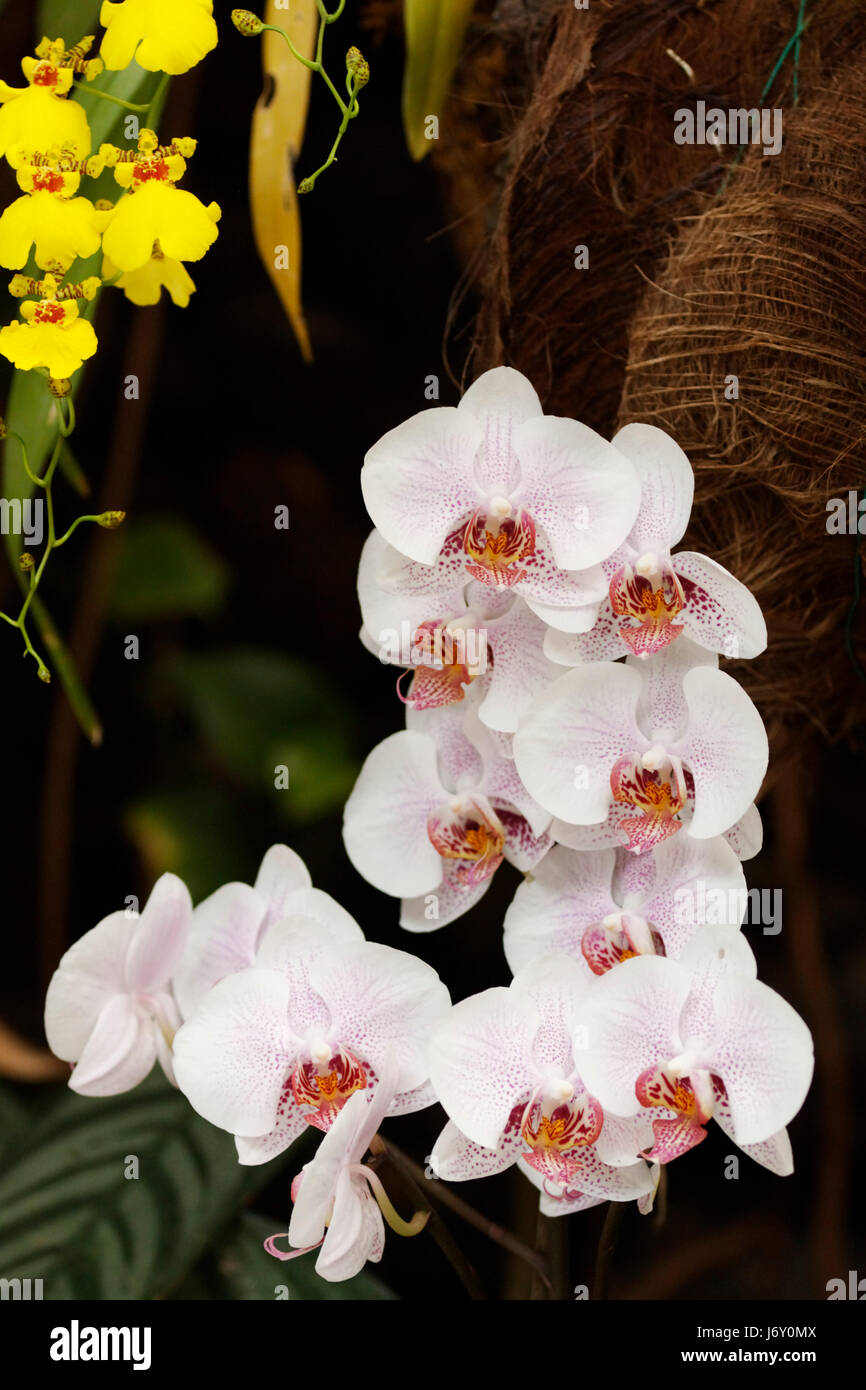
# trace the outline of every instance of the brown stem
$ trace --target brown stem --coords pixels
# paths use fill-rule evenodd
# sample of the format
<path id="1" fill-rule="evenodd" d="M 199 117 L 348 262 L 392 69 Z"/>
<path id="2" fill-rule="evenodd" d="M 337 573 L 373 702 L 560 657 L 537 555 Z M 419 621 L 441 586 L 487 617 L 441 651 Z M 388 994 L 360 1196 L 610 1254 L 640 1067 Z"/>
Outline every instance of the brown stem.
<path id="1" fill-rule="evenodd" d="M 432 1206 L 426 1194 L 420 1187 L 412 1171 L 414 1165 L 377 1134 L 371 1144 L 371 1151 L 375 1156 L 370 1166 L 384 1160 L 394 1168 L 417 1209 L 428 1211 L 430 1215 L 425 1229 L 431 1236 L 460 1279 L 470 1298 L 475 1301 L 486 1301 L 487 1295 L 473 1266 L 463 1253 L 449 1229 Z"/>
<path id="2" fill-rule="evenodd" d="M 423 1169 L 389 1140 L 385 1147 L 406 1174 L 412 1177 L 423 1195 L 427 1194 L 427 1200 L 437 1201 L 451 1210 L 458 1216 L 493 1241 L 528 1264 L 550 1289 L 551 1283 L 545 1258 L 505 1229 L 485 1217 L 451 1190 L 448 1186 L 438 1179 L 428 1179 Z"/>
<path id="3" fill-rule="evenodd" d="M 627 1202 L 609 1202 L 598 1247 L 593 1284 L 593 1297 L 597 1300 L 606 1300 L 609 1296 L 609 1282 L 613 1258 L 618 1240 Z"/>

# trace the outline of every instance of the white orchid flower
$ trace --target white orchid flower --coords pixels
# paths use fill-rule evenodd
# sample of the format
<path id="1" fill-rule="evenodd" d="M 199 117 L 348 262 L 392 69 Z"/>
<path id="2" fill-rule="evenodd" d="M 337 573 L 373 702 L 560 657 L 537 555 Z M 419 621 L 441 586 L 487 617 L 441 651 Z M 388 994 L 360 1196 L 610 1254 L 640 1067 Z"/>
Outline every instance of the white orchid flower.
<path id="1" fill-rule="evenodd" d="M 576 961 L 566 956 L 551 955 L 530 964 L 516 977 L 509 988 L 492 988 L 457 1004 L 433 1032 L 430 1045 L 430 1079 L 450 1121 L 437 1140 L 429 1163 L 439 1178 L 465 1180 L 497 1174 L 518 1161 L 541 1176 L 544 1190 L 554 1201 L 587 1197 L 615 1200 L 639 1199 L 654 1192 L 654 1174 L 639 1156 L 649 1140 L 650 1128 L 642 1118 L 622 1120 L 606 1113 L 578 1071 L 582 1043 L 578 1029 L 578 1010 L 592 984 Z"/>
<path id="2" fill-rule="evenodd" d="M 108 915 L 65 953 L 50 983 L 45 1003 L 45 1031 L 50 1048 L 57 1056 L 75 1065 L 68 1085 L 82 1095 L 107 1096 L 130 1090 L 148 1075 L 157 1059 L 169 1080 L 173 1082 L 172 1043 L 181 1019 L 169 981 L 185 945 L 193 905 L 183 881 L 167 872 L 158 879 L 142 912 L 120 910 Z"/>
<path id="3" fill-rule="evenodd" d="M 385 1064 L 379 1086 L 372 1093 L 360 1092 L 351 1096 L 315 1154 L 292 1184 L 293 1211 L 288 1233 L 278 1234 L 265 1241 L 266 1250 L 280 1260 L 288 1260 L 320 1247 L 315 1272 L 331 1283 L 353 1278 L 367 1262 L 381 1261 L 385 1237 L 383 1218 L 395 1232 L 408 1237 L 421 1232 L 428 1218 L 428 1212 L 418 1212 L 409 1223 L 398 1217 L 375 1171 L 361 1162 L 385 1116 L 396 1084 L 395 1069 L 388 1059 Z M 297 1249 L 281 1251 L 274 1242 L 285 1238 Z"/>
<path id="4" fill-rule="evenodd" d="M 654 1144 L 647 1156 L 667 1163 L 706 1138 L 706 1125 L 711 1116 L 741 1149 L 777 1174 L 792 1172 L 791 1148 L 784 1127 L 798 1112 L 807 1094 L 813 1070 L 813 1044 L 807 1025 L 784 999 L 757 979 L 754 958 L 742 933 L 729 929 L 707 927 L 695 937 L 678 961 L 646 955 L 627 960 L 595 982 L 580 1011 L 588 1045 L 580 1060 L 581 1075 L 603 1105 L 617 1116 L 653 1115 Z"/>
<path id="5" fill-rule="evenodd" d="M 634 467 L 608 441 L 574 420 L 543 415 L 539 399 L 526 377 L 502 366 L 484 374 L 468 389 L 459 406 L 426 409 L 387 433 L 367 454 L 360 479 L 368 513 L 386 541 L 418 566 L 436 567 L 435 585 L 446 585 L 449 577 L 474 579 L 485 586 L 515 588 L 544 621 L 571 631 L 584 631 L 592 622 L 608 586 L 599 564 L 621 545 L 637 516 L 641 493 Z"/>
<path id="6" fill-rule="evenodd" d="M 261 947 L 272 926 L 285 922 L 289 928 L 304 924 L 315 927 L 316 950 L 344 941 L 363 940 L 363 933 L 353 918 L 328 895 L 312 887 L 310 876 L 300 857 L 285 845 L 273 845 L 264 856 L 254 886 L 236 882 L 224 884 L 194 909 L 185 950 L 173 978 L 174 992 L 183 1018 L 187 1019 L 217 981 L 255 964 Z"/>
<path id="7" fill-rule="evenodd" d="M 521 715 L 539 689 L 561 675 L 561 667 L 546 657 L 543 648 L 548 627 L 512 589 L 486 586 L 461 574 L 446 576 L 447 583 L 437 589 L 425 576 L 440 573 L 408 562 L 374 530 L 365 545 L 359 568 L 358 590 L 364 624 L 361 635 L 363 643 L 382 660 L 413 670 L 409 685 L 402 676 L 397 685 L 402 700 L 414 709 L 425 710 L 463 701 L 470 691 L 482 722 L 493 730 L 514 733 Z"/>
<path id="8" fill-rule="evenodd" d="M 678 835 L 660 844 L 653 854 L 636 856 L 621 848 L 586 852 L 555 845 L 517 891 L 504 921 L 504 951 L 513 974 L 532 961 L 551 952 L 563 952 L 582 962 L 589 973 L 600 975 L 633 955 L 658 954 L 677 960 L 693 938 L 707 923 L 739 928 L 747 901 L 745 876 L 734 851 L 721 836 L 705 842 Z"/>
<path id="9" fill-rule="evenodd" d="M 281 921 L 270 928 L 257 954 L 257 964 L 222 979 L 208 993 L 174 1038 L 175 1071 L 180 1089 L 205 1119 L 235 1135 L 239 1158 L 245 1164 L 260 1164 L 286 1149 L 307 1125 L 328 1130 L 352 1093 L 377 1086 L 386 1055 L 393 1051 L 398 1074 L 389 1113 L 403 1113 L 426 1107 L 435 1099 L 427 1083 L 426 1044 L 429 1030 L 449 1007 L 449 993 L 430 966 L 410 955 L 376 943 L 352 940 L 322 947 L 317 923 Z"/>
<path id="10" fill-rule="evenodd" d="M 400 924 L 411 931 L 432 931 L 456 919 L 481 899 L 503 858 L 525 872 L 539 860 L 552 843 L 547 832 L 551 817 L 529 795 L 518 777 L 514 762 L 502 756 L 493 738 L 470 709 L 464 716 L 458 705 L 423 713 L 406 712 L 411 727 L 384 740 L 368 756 L 345 808 L 343 832 L 347 854 L 358 872 L 381 891 L 403 899 Z"/>
<path id="11" fill-rule="evenodd" d="M 744 817 L 753 822 L 752 802 L 761 785 L 768 762 L 768 739 L 758 710 L 736 680 L 707 663 L 717 659 L 682 641 L 644 664 L 630 657 L 626 663 L 599 662 L 573 668 L 536 698 L 512 741 L 517 771 L 532 796 L 556 817 L 555 838 L 582 849 L 626 842 L 629 849 L 641 854 L 684 828 L 693 838 L 708 839 L 733 830 Z M 589 835 L 568 836 L 567 826 L 592 827 Z"/>
<path id="12" fill-rule="evenodd" d="M 566 665 L 617 658 L 628 652 L 645 659 L 663 648 L 681 634 L 713 652 L 745 659 L 759 655 L 767 645 L 766 626 L 759 605 L 747 587 L 716 562 L 697 552 L 670 552 L 686 531 L 692 507 L 695 477 L 688 458 L 672 438 L 655 426 L 635 422 L 625 427 L 613 438 L 613 446 L 633 463 L 642 487 L 640 509 L 631 532 L 615 555 L 602 562 L 610 587 L 591 631 L 571 633 L 550 631 L 546 645 L 547 655 Z"/>

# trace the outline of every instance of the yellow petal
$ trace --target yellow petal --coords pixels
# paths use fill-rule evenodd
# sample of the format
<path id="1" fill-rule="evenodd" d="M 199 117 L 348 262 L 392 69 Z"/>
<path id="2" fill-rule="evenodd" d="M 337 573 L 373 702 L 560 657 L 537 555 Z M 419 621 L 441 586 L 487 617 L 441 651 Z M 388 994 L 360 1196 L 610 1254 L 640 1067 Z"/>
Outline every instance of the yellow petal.
<path id="1" fill-rule="evenodd" d="M 48 192 L 40 192 L 16 199 L 0 216 L 0 266 L 10 270 L 25 266 L 34 243 L 36 264 L 42 269 L 50 269 L 56 262 L 68 267 L 77 257 L 87 258 L 99 249 L 98 215 L 87 198 L 61 199 Z"/>
<path id="2" fill-rule="evenodd" d="M 172 75 L 184 74 L 216 46 L 218 37 L 212 14 L 212 0 L 121 0 L 120 4 L 106 0 L 101 9 L 100 21 L 107 31 L 101 44 L 101 57 L 109 70 L 125 69 L 133 59 L 142 67 L 150 71 L 162 71 Z"/>

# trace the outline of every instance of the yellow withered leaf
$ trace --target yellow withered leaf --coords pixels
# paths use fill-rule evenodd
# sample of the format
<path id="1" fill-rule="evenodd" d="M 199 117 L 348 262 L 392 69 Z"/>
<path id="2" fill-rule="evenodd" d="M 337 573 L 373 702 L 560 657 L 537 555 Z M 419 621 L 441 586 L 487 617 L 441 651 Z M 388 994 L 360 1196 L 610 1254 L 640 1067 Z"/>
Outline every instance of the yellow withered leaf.
<path id="1" fill-rule="evenodd" d="M 428 153 L 432 142 L 428 122 L 431 117 L 439 119 L 453 76 L 474 5 L 474 0 L 404 0 L 404 14 L 406 38 L 406 62 L 404 74 L 402 107 L 404 129 L 408 146 L 413 159 L 420 160 Z"/>
<path id="2" fill-rule="evenodd" d="M 267 31 L 261 39 L 265 87 L 253 115 L 250 154 L 250 200 L 255 237 L 259 254 L 284 307 L 305 361 L 312 361 L 312 351 L 302 306 L 301 289 L 301 224 L 293 167 L 300 150 L 307 118 L 311 73 L 293 55 L 281 35 Z M 313 57 L 319 17 L 315 0 L 288 0 L 288 4 L 277 6 L 276 0 L 268 0 L 264 17 L 266 23 L 276 24 L 289 34 L 296 49 L 305 57 Z"/>

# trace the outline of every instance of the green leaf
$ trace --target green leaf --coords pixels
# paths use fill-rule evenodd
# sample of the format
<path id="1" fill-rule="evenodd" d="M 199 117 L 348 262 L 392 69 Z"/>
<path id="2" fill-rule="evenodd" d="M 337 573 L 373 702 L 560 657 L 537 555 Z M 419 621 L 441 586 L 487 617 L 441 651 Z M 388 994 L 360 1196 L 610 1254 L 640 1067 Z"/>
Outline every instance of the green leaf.
<path id="1" fill-rule="evenodd" d="M 205 784 L 188 785 L 140 799 L 127 809 L 124 816 L 125 828 L 141 857 L 150 879 L 154 880 L 164 872 L 174 872 L 185 881 L 195 901 L 199 901 L 227 881 L 244 878 L 249 866 L 238 834 L 237 809 L 228 798 L 216 796 L 211 781 Z"/>
<path id="2" fill-rule="evenodd" d="M 205 654 L 185 655 L 173 664 L 170 674 L 179 688 L 210 752 L 232 775 L 245 784 L 276 797 L 278 807 L 293 824 L 309 822 L 342 803 L 350 791 L 359 767 L 349 738 L 353 722 L 351 709 L 316 669 L 277 653 L 258 649 L 232 648 Z M 275 768 L 288 768 L 289 789 L 275 789 Z"/>
<path id="3" fill-rule="evenodd" d="M 285 1289 L 291 1301 L 393 1301 L 397 1296 L 365 1269 L 352 1279 L 337 1284 L 321 1279 L 315 1272 L 315 1252 L 286 1263 L 278 1262 L 264 1250 L 263 1243 L 278 1229 L 274 1219 L 254 1213 L 245 1213 L 220 1242 L 216 1251 L 205 1258 L 172 1297 L 176 1299 L 197 1299 L 274 1301 L 279 1296 L 285 1300 Z"/>
<path id="4" fill-rule="evenodd" d="M 429 152 L 432 143 L 425 133 L 426 120 L 432 115 L 440 120 L 474 5 L 474 0 L 404 0 L 404 19 L 406 35 L 406 61 L 403 85 L 402 107 L 405 136 L 412 158 L 420 161 Z"/>
<path id="5" fill-rule="evenodd" d="M 272 1175 L 275 1167 L 247 1168 L 238 1165 L 233 1140 L 198 1117 L 183 1096 L 156 1073 L 133 1092 L 107 1099 L 81 1098 L 65 1088 L 53 1091 L 24 1133 L 18 1132 L 0 1176 L 0 1274 L 7 1278 L 42 1278 L 45 1299 L 146 1299 L 166 1296 L 179 1283 L 250 1194 Z M 131 1155 L 138 1159 L 138 1178 L 124 1176 Z"/>
<path id="6" fill-rule="evenodd" d="M 221 606 L 229 581 L 228 572 L 221 559 L 190 525 L 180 519 L 149 517 L 131 523 L 125 531 L 111 601 L 111 613 L 115 618 L 134 621 L 154 620 L 212 613 Z"/>

